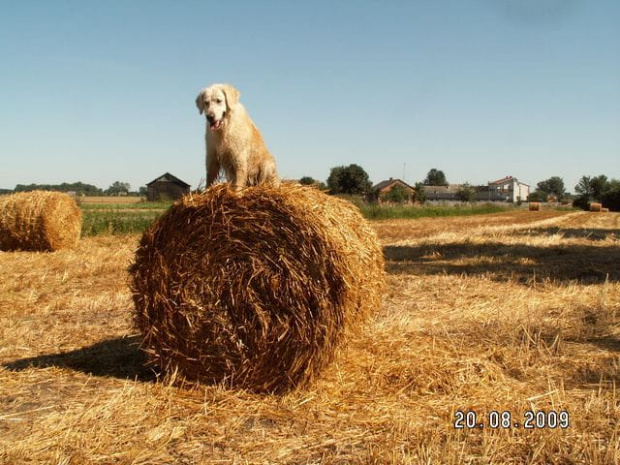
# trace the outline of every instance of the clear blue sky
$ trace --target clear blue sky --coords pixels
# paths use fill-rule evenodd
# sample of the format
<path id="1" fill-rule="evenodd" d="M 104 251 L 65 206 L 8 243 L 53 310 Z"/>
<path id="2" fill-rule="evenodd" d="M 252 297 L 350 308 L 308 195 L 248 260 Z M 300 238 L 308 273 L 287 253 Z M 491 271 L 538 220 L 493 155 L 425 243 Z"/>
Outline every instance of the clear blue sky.
<path id="1" fill-rule="evenodd" d="M 555 175 L 562 177 L 570 192 L 583 174 L 620 178 L 620 2 L 616 0 L 581 0 L 239 1 L 0 1 L 0 187 L 13 188 L 16 184 L 74 182 L 80 181 L 106 188 L 115 181 L 128 181 L 135 190 L 167 170 L 195 187 L 204 176 L 204 118 L 199 115 L 193 101 L 200 89 L 214 82 L 228 82 L 240 89 L 243 102 L 265 138 L 284 178 L 313 177 L 325 181 L 332 166 L 356 163 L 365 168 L 374 183 L 393 176 L 411 183 L 421 181 L 432 167 L 443 170 L 450 182 L 485 183 L 510 174 L 531 185 Z"/>

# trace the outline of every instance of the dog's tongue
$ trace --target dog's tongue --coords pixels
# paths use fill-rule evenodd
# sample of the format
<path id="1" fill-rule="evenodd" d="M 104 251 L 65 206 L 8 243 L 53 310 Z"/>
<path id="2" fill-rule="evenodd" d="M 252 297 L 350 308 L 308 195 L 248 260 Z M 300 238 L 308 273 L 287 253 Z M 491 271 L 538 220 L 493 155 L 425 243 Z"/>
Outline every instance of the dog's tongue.
<path id="1" fill-rule="evenodd" d="M 220 129 L 221 123 L 221 121 L 216 121 L 210 125 L 211 129 L 217 130 Z"/>

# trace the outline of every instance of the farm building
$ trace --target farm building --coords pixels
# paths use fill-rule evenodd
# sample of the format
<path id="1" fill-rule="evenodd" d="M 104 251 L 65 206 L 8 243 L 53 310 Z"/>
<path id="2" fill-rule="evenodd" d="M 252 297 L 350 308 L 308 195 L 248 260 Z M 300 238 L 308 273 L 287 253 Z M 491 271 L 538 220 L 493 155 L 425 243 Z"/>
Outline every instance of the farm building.
<path id="1" fill-rule="evenodd" d="M 370 195 L 370 200 L 380 202 L 394 187 L 399 186 L 405 189 L 410 199 L 413 196 L 415 192 L 414 188 L 403 181 L 399 179 L 390 178 L 380 182 L 372 187 Z"/>
<path id="2" fill-rule="evenodd" d="M 147 200 L 151 201 L 166 200 L 176 200 L 180 198 L 184 195 L 190 193 L 190 185 L 167 172 L 147 184 Z"/>
<path id="3" fill-rule="evenodd" d="M 488 183 L 489 193 L 489 200 L 502 200 L 512 202 L 524 201 L 528 198 L 530 186 L 517 180 L 519 179 L 510 176 L 508 176 L 501 179 Z"/>
<path id="4" fill-rule="evenodd" d="M 475 190 L 475 201 L 481 201 L 517 202 L 520 200 L 525 201 L 529 195 L 529 185 L 521 182 L 512 176 L 508 176 L 496 181 L 490 182 L 486 185 L 472 186 Z M 459 190 L 465 186 L 462 184 L 450 184 L 446 186 L 441 186 L 427 185 L 423 186 L 423 191 L 428 201 L 452 202 L 460 202 L 458 195 Z M 396 185 L 402 186 L 411 195 L 415 194 L 415 189 L 411 186 L 399 179 L 390 178 L 375 185 L 372 189 L 370 200 L 379 201 Z"/>

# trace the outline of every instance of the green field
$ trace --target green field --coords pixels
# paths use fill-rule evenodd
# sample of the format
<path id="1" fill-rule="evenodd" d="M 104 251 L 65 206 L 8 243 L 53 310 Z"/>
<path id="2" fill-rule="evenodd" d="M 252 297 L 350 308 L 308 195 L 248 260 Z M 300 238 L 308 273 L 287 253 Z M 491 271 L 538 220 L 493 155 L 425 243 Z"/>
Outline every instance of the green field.
<path id="1" fill-rule="evenodd" d="M 150 225 L 155 220 L 169 208 L 173 204 L 170 202 L 140 202 L 142 203 L 124 204 L 82 204 L 80 207 L 83 213 L 82 232 L 83 237 L 105 234 L 113 234 L 111 235 L 138 233 L 145 231 Z"/>
<path id="2" fill-rule="evenodd" d="M 171 206 L 173 202 L 140 202 L 127 204 L 93 203 L 82 204 L 83 220 L 82 237 L 93 236 L 103 234 L 127 234 L 143 232 L 156 219 L 160 216 Z M 466 216 L 495 213 L 517 209 L 514 205 L 485 203 L 483 204 L 448 205 L 411 206 L 405 205 L 358 205 L 364 217 L 371 220 L 394 219 L 400 218 L 409 219 L 432 217 L 443 217 Z"/>

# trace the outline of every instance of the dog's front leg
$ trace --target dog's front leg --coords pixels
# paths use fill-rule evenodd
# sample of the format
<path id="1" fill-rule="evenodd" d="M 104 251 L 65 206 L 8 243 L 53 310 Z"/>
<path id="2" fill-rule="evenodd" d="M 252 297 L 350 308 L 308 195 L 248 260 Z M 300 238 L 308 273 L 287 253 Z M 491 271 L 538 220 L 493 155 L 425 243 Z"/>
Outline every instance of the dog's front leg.
<path id="1" fill-rule="evenodd" d="M 219 159 L 217 155 L 214 150 L 208 149 L 206 159 L 206 175 L 207 173 L 206 186 L 207 188 L 214 183 L 219 173 L 220 169 L 220 164 Z"/>
<path id="2" fill-rule="evenodd" d="M 241 159 L 235 167 L 234 179 L 231 180 L 233 185 L 233 187 L 236 193 L 240 192 L 247 184 L 247 163 L 244 158 L 242 162 Z"/>

